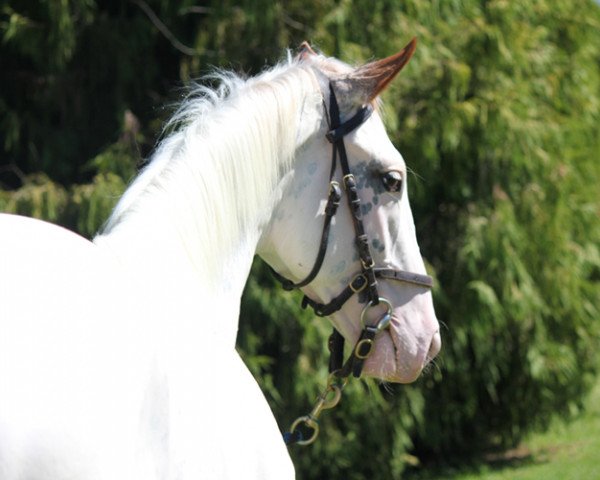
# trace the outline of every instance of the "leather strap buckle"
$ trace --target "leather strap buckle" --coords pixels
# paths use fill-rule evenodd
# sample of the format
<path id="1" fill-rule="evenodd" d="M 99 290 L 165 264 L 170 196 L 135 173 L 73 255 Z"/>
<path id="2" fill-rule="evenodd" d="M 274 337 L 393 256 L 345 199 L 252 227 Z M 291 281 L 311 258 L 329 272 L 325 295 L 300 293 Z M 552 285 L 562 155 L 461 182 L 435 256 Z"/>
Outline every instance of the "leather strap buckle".
<path id="1" fill-rule="evenodd" d="M 351 289 L 354 294 L 359 293 L 365 289 L 368 283 L 368 279 L 367 278 L 363 273 L 358 273 L 352 280 L 349 284 L 349 288 Z"/>
<path id="2" fill-rule="evenodd" d="M 365 259 L 361 258 L 360 260 L 363 267 L 366 270 L 372 269 L 375 265 L 374 261 L 372 257 L 367 258 L 369 259 Z"/>

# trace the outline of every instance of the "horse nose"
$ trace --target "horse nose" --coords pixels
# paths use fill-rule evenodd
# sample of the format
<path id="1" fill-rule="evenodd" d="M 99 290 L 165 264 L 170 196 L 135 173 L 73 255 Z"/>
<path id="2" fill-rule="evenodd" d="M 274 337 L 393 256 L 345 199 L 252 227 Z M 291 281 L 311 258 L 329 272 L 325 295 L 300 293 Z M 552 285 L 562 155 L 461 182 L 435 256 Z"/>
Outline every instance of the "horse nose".
<path id="1" fill-rule="evenodd" d="M 427 354 L 426 361 L 428 362 L 434 359 L 441 350 L 441 337 L 438 329 L 432 337 L 429 349 Z"/>

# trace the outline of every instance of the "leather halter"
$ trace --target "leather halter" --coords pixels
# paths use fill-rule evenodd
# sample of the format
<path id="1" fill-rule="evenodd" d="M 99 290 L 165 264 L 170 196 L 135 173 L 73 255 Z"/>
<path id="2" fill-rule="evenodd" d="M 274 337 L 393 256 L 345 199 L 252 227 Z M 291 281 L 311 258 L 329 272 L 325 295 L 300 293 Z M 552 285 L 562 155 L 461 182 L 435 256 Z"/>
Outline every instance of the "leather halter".
<path id="1" fill-rule="evenodd" d="M 302 302 L 302 307 L 311 306 L 317 316 L 328 316 L 338 311 L 355 294 L 361 293 L 360 303 L 368 302 L 362 314 L 382 301 L 388 306 L 388 313 L 375 326 L 365 325 L 349 359 L 343 364 L 344 338 L 335 328 L 328 342 L 330 355 L 329 371 L 339 378 L 345 378 L 351 374 L 356 377 L 360 377 L 365 360 L 370 355 L 376 334 L 390 324 L 392 306 L 388 300 L 379 297 L 377 286 L 377 279 L 390 279 L 412 284 L 426 288 L 432 288 L 434 282 L 430 276 L 406 271 L 375 267 L 362 217 L 361 204 L 357 189 L 356 180 L 350 169 L 343 138 L 364 123 L 373 114 L 373 108 L 370 104 L 362 106 L 347 122 L 341 123 L 339 107 L 331 81 L 329 85 L 330 98 L 328 116 L 329 130 L 325 136 L 332 145 L 332 157 L 329 181 L 330 185 L 319 249 L 312 269 L 304 279 L 296 283 L 273 271 L 285 290 L 291 290 L 309 285 L 316 277 L 322 266 L 327 250 L 331 222 L 337 211 L 342 195 L 340 185 L 333 179 L 337 166 L 338 156 L 343 178 L 343 182 L 348 205 L 351 213 L 355 235 L 355 243 L 360 260 L 361 270 L 342 292 L 325 304 L 317 302 L 305 295 Z"/>

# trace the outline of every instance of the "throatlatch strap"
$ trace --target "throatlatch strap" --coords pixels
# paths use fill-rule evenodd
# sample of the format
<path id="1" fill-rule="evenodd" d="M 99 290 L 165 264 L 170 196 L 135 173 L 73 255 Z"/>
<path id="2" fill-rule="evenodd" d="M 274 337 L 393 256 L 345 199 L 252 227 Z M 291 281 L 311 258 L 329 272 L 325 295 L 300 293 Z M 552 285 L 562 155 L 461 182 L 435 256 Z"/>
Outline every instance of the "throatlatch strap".
<path id="1" fill-rule="evenodd" d="M 281 283 L 283 288 L 288 291 L 305 286 L 312 282 L 319 272 L 325 257 L 326 253 L 330 229 L 332 220 L 336 213 L 341 199 L 342 192 L 338 183 L 331 181 L 328 200 L 324 211 L 325 215 L 319 249 L 312 269 L 305 279 L 297 283 L 295 283 L 281 275 L 273 269 L 271 269 L 274 275 Z"/>

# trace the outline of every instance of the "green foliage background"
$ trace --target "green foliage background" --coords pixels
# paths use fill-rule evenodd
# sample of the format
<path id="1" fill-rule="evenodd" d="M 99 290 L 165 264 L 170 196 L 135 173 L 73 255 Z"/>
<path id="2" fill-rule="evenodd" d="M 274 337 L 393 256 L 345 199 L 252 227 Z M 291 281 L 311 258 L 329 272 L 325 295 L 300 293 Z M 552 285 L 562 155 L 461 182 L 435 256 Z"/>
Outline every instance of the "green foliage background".
<path id="1" fill-rule="evenodd" d="M 199 1 L 183 0 L 0 0 L 0 210 L 30 215 L 63 224 L 91 238 L 139 166 L 150 153 L 182 85 L 217 66 L 252 74 L 282 57 L 286 49 L 307 39 L 325 52 L 355 64 L 396 52 L 414 35 L 420 40 L 416 55 L 385 96 L 387 129 L 414 173 L 409 182 L 421 249 L 438 281 L 434 294 L 444 342 L 442 354 L 420 381 L 406 387 L 354 381 L 347 389 L 341 406 L 324 417 L 321 438 L 313 448 L 291 450 L 300 478 L 397 478 L 432 462 L 450 462 L 512 445 L 533 429 L 545 427 L 553 416 L 576 414 L 598 370 L 600 279 L 600 9 L 592 0 L 542 0 L 530 3 L 499 0 L 378 0 Z M 245 293 L 238 346 L 264 389 L 282 428 L 308 408 L 325 381 L 327 324 L 298 309 L 299 297 L 278 290 L 260 262 L 256 263 Z"/>

